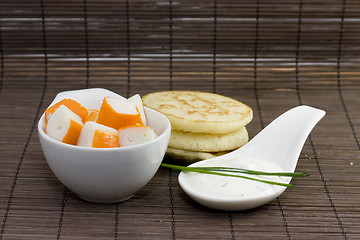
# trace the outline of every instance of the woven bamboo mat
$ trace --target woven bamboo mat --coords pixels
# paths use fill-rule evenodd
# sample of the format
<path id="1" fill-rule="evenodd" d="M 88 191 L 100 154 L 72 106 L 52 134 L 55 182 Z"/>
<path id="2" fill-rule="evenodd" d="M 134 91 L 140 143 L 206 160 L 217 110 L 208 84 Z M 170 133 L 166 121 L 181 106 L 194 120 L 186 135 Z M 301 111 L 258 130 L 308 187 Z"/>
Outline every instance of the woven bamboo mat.
<path id="1" fill-rule="evenodd" d="M 356 1 L 288 1 L 284 0 L 264 1 L 172 1 L 94 1 L 90 0 L 40 1 L 5 1 L 0 2 L 0 239 L 360 239 L 360 69 L 360 4 Z M 178 173 L 160 168 L 152 180 L 128 201 L 115 204 L 96 204 L 83 201 L 58 181 L 49 168 L 41 150 L 36 127 L 39 118 L 56 94 L 61 91 L 94 87 L 107 88 L 126 97 L 136 93 L 143 95 L 153 91 L 187 89 L 219 93 L 239 100 L 249 105 L 254 110 L 254 119 L 248 126 L 250 139 L 277 116 L 295 106 L 304 104 L 326 110 L 327 115 L 315 128 L 307 140 L 300 156 L 297 169 L 312 174 L 306 178 L 291 180 L 297 188 L 287 190 L 277 199 L 256 209 L 238 212 L 215 211 L 198 205 L 181 190 L 177 179 Z"/>

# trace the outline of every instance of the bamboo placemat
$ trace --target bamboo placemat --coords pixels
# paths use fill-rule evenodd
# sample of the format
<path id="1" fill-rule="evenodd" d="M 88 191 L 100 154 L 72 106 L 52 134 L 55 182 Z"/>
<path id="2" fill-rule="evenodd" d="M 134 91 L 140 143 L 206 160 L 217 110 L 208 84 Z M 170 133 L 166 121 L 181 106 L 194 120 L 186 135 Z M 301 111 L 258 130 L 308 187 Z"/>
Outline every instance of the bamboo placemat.
<path id="1" fill-rule="evenodd" d="M 279 1 L 172 1 L 114 1 L 70 0 L 10 1 L 0 1 L 0 216 L 1 222 L 0 239 L 360 239 L 360 97 L 360 44 L 360 4 L 356 1 Z M 137 93 L 143 95 L 153 91 L 186 89 L 220 93 L 244 102 L 254 109 L 254 119 L 248 126 L 250 138 L 254 136 L 277 116 L 295 106 L 304 104 L 326 110 L 327 115 L 315 128 L 307 140 L 300 156 L 297 169 L 312 174 L 306 178 L 291 180 L 297 188 L 286 190 L 280 197 L 266 205 L 248 211 L 232 212 L 215 211 L 198 205 L 181 190 L 177 180 L 178 173 L 161 168 L 150 182 L 128 201 L 115 204 L 96 204 L 83 201 L 58 181 L 49 168 L 41 150 L 36 127 L 38 119 L 57 93 L 61 91 L 94 87 L 106 88 L 127 97 Z"/>

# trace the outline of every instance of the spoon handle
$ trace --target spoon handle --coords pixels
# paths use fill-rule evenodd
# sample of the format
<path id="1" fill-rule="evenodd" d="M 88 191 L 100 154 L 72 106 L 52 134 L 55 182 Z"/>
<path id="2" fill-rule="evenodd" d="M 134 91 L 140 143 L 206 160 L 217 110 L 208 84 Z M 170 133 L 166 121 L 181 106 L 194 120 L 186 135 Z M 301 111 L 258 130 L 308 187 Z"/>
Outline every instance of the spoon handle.
<path id="1" fill-rule="evenodd" d="M 325 111 L 315 108 L 303 105 L 291 109 L 281 115 L 273 121 L 250 141 L 244 146 L 230 154 L 233 156 L 240 156 L 243 158 L 250 158 L 270 161 L 277 164 L 282 167 L 284 171 L 294 171 L 301 151 L 306 140 L 311 131 L 315 126 L 325 115 Z"/>

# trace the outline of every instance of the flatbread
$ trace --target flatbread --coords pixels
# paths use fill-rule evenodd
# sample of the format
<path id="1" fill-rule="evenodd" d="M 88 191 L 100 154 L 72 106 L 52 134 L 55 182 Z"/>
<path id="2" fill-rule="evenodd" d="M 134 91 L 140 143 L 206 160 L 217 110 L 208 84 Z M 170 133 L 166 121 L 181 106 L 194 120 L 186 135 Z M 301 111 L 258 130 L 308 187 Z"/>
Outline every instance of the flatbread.
<path id="1" fill-rule="evenodd" d="M 166 153 L 166 157 L 172 159 L 170 160 L 180 161 L 183 163 L 187 164 L 191 164 L 199 161 L 208 159 L 223 155 L 229 152 L 213 152 L 215 153 L 206 152 L 190 151 L 184 150 L 168 147 Z"/>
<path id="2" fill-rule="evenodd" d="M 169 143 L 169 147 L 190 151 L 205 152 L 214 152 L 227 151 L 235 149 L 240 147 L 247 143 L 249 139 L 248 134 L 246 127 L 241 127 L 241 128 L 232 132 L 223 134 L 216 134 L 194 133 L 186 132 L 182 131 L 172 130 Z"/>
<path id="3" fill-rule="evenodd" d="M 251 108 L 245 104 L 234 99 L 220 95 L 212 93 L 193 91 L 164 91 L 162 92 L 155 92 L 146 95 L 142 98 L 144 105 L 160 112 L 168 118 L 172 126 L 172 129 L 177 130 L 196 133 L 208 133 L 215 134 L 232 132 L 248 124 L 253 119 L 253 113 Z"/>

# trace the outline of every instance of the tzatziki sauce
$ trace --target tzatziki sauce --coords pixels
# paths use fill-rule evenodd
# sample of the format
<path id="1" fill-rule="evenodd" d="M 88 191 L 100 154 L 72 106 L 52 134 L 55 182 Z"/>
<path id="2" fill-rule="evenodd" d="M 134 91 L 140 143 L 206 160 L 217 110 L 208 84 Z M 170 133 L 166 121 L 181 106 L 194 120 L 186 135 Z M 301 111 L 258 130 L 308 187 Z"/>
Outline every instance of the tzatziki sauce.
<path id="1" fill-rule="evenodd" d="M 252 180 L 235 177 L 220 176 L 211 174 L 207 174 L 192 172 L 184 172 L 187 184 L 191 184 L 191 188 L 198 193 L 201 194 L 214 197 L 230 199 L 255 196 L 261 194 L 270 193 L 280 188 L 284 188 L 283 186 L 273 185 Z M 209 163 L 196 165 L 196 167 L 223 167 L 240 168 L 250 170 L 269 172 L 284 172 L 281 167 L 273 163 L 264 160 L 244 159 L 240 159 L 227 159 L 216 161 Z M 288 177 L 270 176 L 266 176 L 231 173 L 234 174 L 246 176 L 259 179 L 285 183 Z"/>

